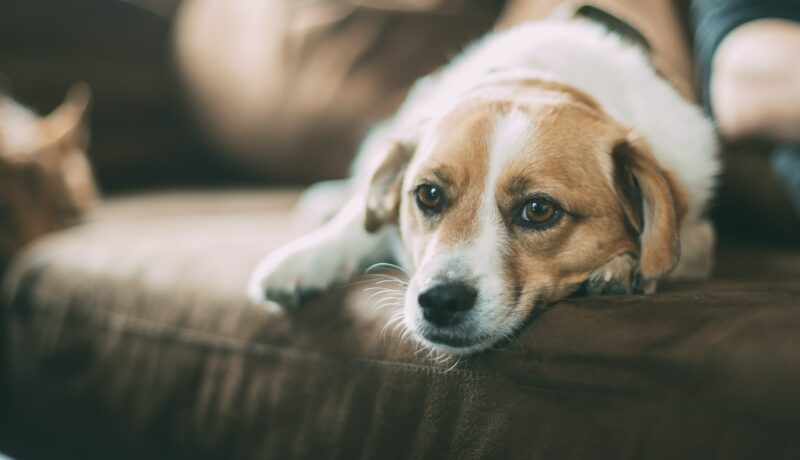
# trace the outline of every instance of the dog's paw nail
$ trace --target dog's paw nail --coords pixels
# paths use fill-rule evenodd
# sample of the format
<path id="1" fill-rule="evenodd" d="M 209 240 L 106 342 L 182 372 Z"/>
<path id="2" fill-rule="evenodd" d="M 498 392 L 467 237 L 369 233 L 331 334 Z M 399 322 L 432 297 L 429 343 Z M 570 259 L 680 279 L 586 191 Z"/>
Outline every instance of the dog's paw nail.
<path id="1" fill-rule="evenodd" d="M 604 278 L 595 278 L 589 280 L 586 285 L 586 293 L 591 296 L 602 295 L 623 295 L 629 293 L 631 289 L 621 282 L 612 278 L 607 280 Z"/>
<path id="2" fill-rule="evenodd" d="M 635 290 L 635 270 L 636 262 L 632 257 L 626 254 L 615 257 L 592 273 L 585 285 L 585 290 L 588 295 L 621 295 L 630 293 Z"/>

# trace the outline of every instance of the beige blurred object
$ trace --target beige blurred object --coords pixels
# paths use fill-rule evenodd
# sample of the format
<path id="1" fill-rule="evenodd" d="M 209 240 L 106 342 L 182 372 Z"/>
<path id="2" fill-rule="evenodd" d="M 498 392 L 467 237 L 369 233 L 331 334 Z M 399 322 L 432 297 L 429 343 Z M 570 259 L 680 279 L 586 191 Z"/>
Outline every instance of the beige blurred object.
<path id="1" fill-rule="evenodd" d="M 711 103 L 723 137 L 730 141 L 752 138 L 772 139 L 784 142 L 800 142 L 800 60 L 797 55 L 800 44 L 800 25 L 792 21 L 780 19 L 762 19 L 743 24 L 732 31 L 722 40 L 714 57 L 711 78 Z"/>
<path id="2" fill-rule="evenodd" d="M 16 102 L 9 96 L 0 93 L 0 267 L 18 249 L 38 236 L 74 223 L 89 212 L 97 198 L 97 190 L 86 155 L 88 132 L 84 117 L 90 100 L 90 89 L 84 84 L 75 84 L 69 91 L 64 102 L 47 116 L 41 117 Z"/>
<path id="3" fill-rule="evenodd" d="M 365 130 L 377 120 L 393 113 L 414 80 L 440 66 L 470 41 L 491 28 L 502 2 L 438 0 L 383 0 L 359 1 L 333 0 L 185 0 L 178 9 L 175 40 L 177 58 L 190 96 L 204 126 L 239 166 L 263 178 L 284 181 L 311 181 L 343 175 Z"/>

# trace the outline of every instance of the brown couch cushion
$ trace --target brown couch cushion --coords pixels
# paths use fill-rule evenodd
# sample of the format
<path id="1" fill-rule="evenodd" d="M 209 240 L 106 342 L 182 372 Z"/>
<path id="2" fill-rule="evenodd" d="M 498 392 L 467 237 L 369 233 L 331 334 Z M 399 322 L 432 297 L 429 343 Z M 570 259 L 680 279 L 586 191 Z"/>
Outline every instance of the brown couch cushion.
<path id="1" fill-rule="evenodd" d="M 30 421 L 87 446 L 97 457 L 138 458 L 791 458 L 800 457 L 800 284 L 800 254 L 744 247 L 722 252 L 717 276 L 709 282 L 667 285 L 658 295 L 566 300 L 547 309 L 506 348 L 452 363 L 438 363 L 392 331 L 380 334 L 390 311 L 372 311 L 361 284 L 340 289 L 293 317 L 271 314 L 249 305 L 242 294 L 249 271 L 266 251 L 297 233 L 286 221 L 292 193 L 231 191 L 153 194 L 110 200 L 92 223 L 42 239 L 19 258 L 4 287 L 5 363 L 13 400 Z"/>

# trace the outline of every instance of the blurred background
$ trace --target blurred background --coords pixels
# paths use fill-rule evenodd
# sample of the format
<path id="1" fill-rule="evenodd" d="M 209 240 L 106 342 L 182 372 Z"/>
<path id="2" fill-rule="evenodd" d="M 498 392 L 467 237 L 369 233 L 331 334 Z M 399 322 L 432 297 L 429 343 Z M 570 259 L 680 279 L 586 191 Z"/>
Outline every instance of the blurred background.
<path id="1" fill-rule="evenodd" d="M 68 88 L 77 81 L 87 82 L 94 96 L 87 119 L 91 124 L 90 160 L 103 192 L 113 192 L 145 186 L 258 181 L 263 184 L 307 183 L 314 180 L 342 176 L 362 134 L 375 119 L 391 114 L 411 82 L 459 51 L 464 44 L 490 27 L 503 2 L 477 1 L 432 10 L 427 2 L 397 2 L 409 11 L 388 12 L 379 0 L 374 7 L 356 5 L 369 2 L 270 2 L 248 1 L 216 2 L 165 0 L 73 0 L 3 1 L 0 17 L 0 70 L 5 88 L 17 101 L 44 115 L 60 104 Z"/>
<path id="2" fill-rule="evenodd" d="M 7 91 L 19 102 L 45 115 L 62 103 L 68 87 L 81 80 L 89 85 L 93 94 L 89 118 L 91 125 L 91 146 L 89 154 L 97 179 L 104 190 L 111 192 L 135 187 L 194 182 L 232 177 L 226 165 L 213 155 L 191 123 L 170 47 L 173 20 L 178 1 L 85 1 L 34 0 L 30 1 L 5 1 L 0 8 L 0 68 Z"/>
<path id="3" fill-rule="evenodd" d="M 43 115 L 58 107 L 72 83 L 87 82 L 93 96 L 86 119 L 90 126 L 89 160 L 100 188 L 106 194 L 145 188 L 188 185 L 300 185 L 343 176 L 363 134 L 374 122 L 393 113 L 412 81 L 444 63 L 470 41 L 493 27 L 506 3 L 500 0 L 379 0 L 323 2 L 314 1 L 84 0 L 9 0 L 0 5 L 0 86 L 18 102 Z M 797 220 L 794 213 L 775 213 L 761 205 L 767 200 L 792 208 L 780 185 L 772 180 L 767 155 L 759 154 L 772 148 L 770 141 L 748 138 L 728 149 L 731 159 L 714 212 L 723 220 L 733 211 L 732 230 L 752 230 L 792 242 Z M 689 41 L 689 2 L 681 0 L 674 3 Z M 758 171 L 760 187 L 738 186 L 752 183 L 752 171 Z M 741 220 L 742 205 L 753 218 Z"/>

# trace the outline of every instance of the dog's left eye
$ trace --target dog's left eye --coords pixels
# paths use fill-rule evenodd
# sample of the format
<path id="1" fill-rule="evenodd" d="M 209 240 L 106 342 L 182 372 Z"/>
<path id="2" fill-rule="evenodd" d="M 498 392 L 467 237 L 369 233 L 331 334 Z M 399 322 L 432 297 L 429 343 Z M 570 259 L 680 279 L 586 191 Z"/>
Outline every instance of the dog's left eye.
<path id="1" fill-rule="evenodd" d="M 418 206 L 425 212 L 436 212 L 441 208 L 443 201 L 443 191 L 437 186 L 429 184 L 423 184 L 418 186 L 415 193 Z"/>
<path id="2" fill-rule="evenodd" d="M 555 222 L 561 214 L 557 204 L 547 197 L 534 197 L 527 201 L 522 208 L 520 216 L 522 223 L 527 226 L 539 228 L 546 226 Z"/>

